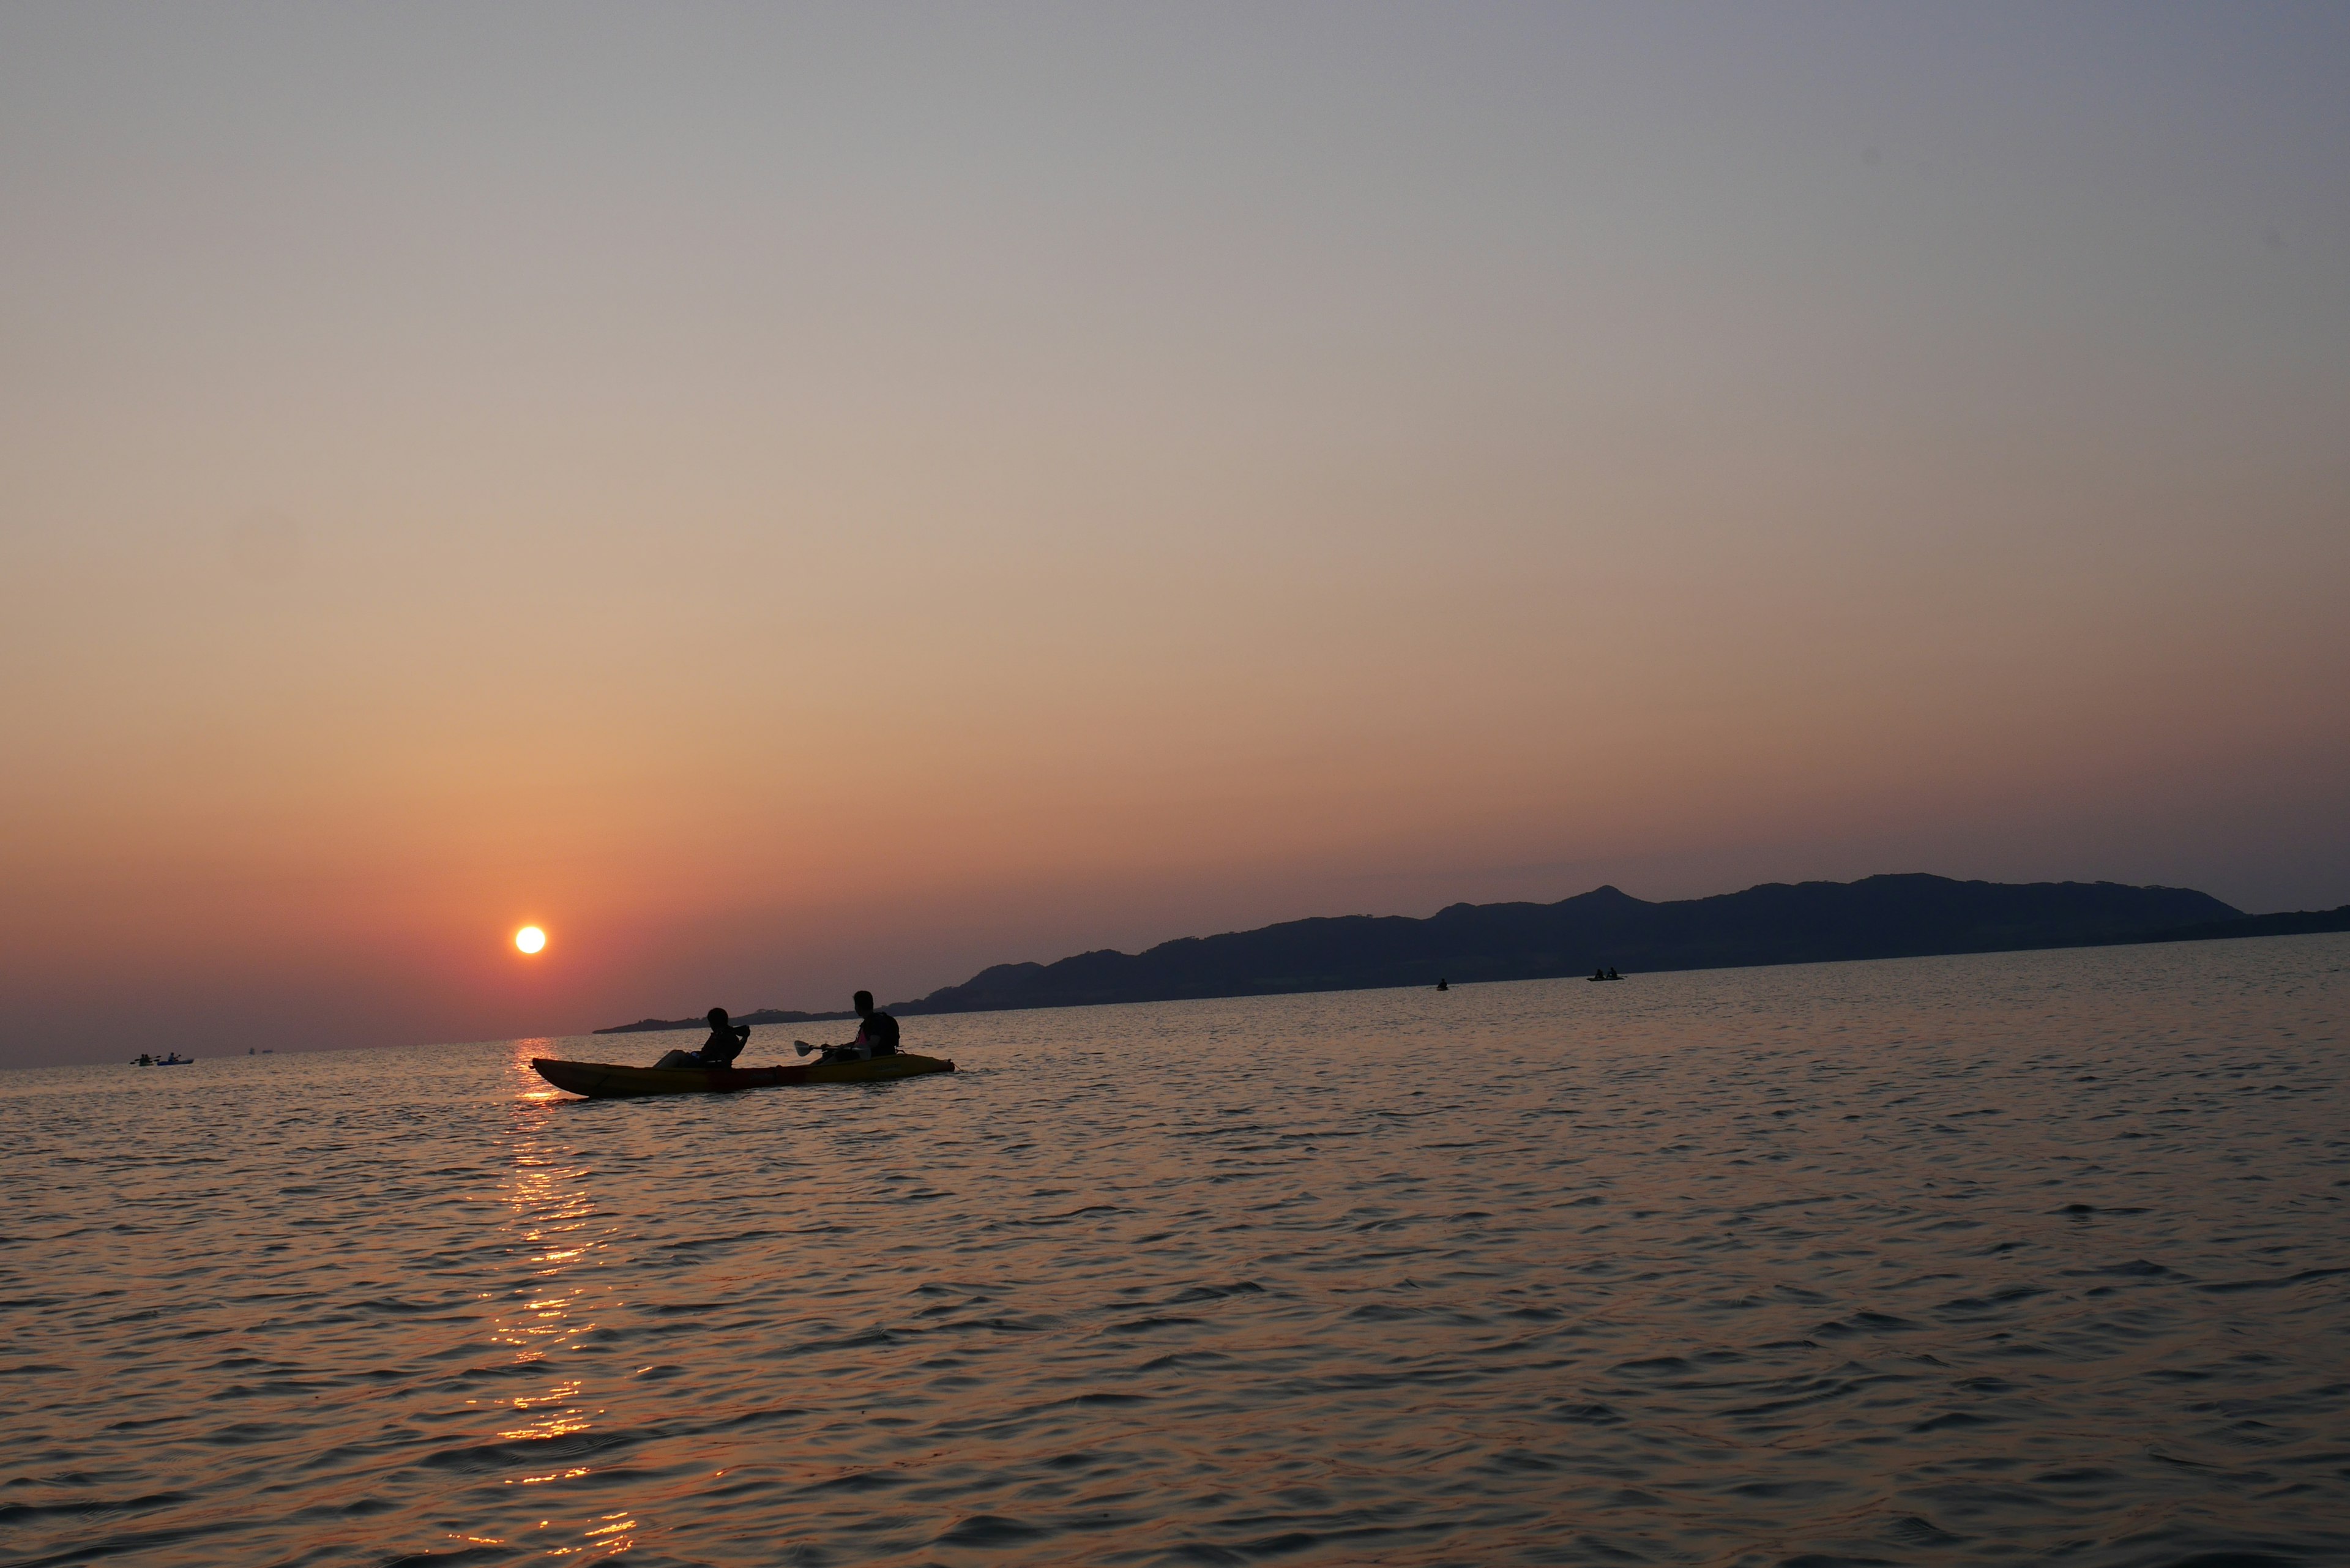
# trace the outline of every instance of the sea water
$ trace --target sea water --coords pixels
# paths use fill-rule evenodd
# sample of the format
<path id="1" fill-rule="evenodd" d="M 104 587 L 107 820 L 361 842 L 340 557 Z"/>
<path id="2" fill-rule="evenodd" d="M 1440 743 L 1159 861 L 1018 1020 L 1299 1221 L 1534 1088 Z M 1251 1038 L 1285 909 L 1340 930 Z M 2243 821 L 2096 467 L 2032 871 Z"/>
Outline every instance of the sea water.
<path id="1" fill-rule="evenodd" d="M 2344 1074 L 2350 937 L 2170 945 L 907 1020 L 907 1046 L 955 1058 L 959 1073 L 899 1083 L 591 1104 L 554 1093 L 528 1067 L 534 1054 L 650 1062 L 674 1037 L 629 1035 L 1 1074 L 0 1560 L 28 1563 L 2338 1563 L 2350 1561 L 2350 1126 Z M 758 1032 L 745 1060 L 791 1059 L 780 1032 Z"/>

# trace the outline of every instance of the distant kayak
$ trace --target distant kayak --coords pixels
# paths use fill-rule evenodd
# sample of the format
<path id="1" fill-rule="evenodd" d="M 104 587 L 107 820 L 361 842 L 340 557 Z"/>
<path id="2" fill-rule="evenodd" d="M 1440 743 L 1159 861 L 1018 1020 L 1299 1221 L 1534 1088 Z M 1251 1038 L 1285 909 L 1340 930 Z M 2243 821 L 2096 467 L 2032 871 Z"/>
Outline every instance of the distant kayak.
<path id="1" fill-rule="evenodd" d="M 542 1077 L 558 1089 L 592 1098 L 620 1097 L 659 1094 L 729 1093 L 766 1086 L 886 1082 L 919 1075 L 956 1071 L 952 1060 L 903 1053 L 872 1059 L 751 1068 L 659 1068 L 537 1058 L 531 1064 Z"/>

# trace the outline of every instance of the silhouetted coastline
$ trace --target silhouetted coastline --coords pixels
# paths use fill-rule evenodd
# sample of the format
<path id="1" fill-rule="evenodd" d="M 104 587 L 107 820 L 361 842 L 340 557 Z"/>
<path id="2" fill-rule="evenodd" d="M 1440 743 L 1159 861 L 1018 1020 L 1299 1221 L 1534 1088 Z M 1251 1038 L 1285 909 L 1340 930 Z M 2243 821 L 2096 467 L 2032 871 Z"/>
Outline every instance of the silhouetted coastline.
<path id="1" fill-rule="evenodd" d="M 903 1012 L 946 1012 L 1422 985 L 1582 976 L 1605 967 L 1629 973 L 2099 945 L 2137 940 L 2183 928 L 2225 927 L 2245 918 L 2241 911 L 2196 889 L 2071 882 L 2010 885 L 1905 873 L 1845 883 L 1769 884 L 1704 898 L 1648 903 L 1607 886 L 1555 903 L 1455 904 L 1426 919 L 1360 916 L 1302 919 L 1243 932 L 1170 941 L 1136 955 L 1098 950 L 1047 964 L 1006 964 L 893 1010 Z"/>
<path id="2" fill-rule="evenodd" d="M 2350 908 L 2251 916 L 2195 889 L 2095 883 L 2002 884 L 1901 873 L 1842 883 L 1768 884 L 1705 898 L 1648 903 L 1607 886 L 1555 903 L 1455 904 L 1428 918 L 1355 916 L 1305 919 L 1242 932 L 1175 940 L 1134 955 L 1106 949 L 1057 961 L 994 965 L 962 983 L 889 1006 L 892 1013 L 926 1014 L 1368 989 L 1581 976 L 1609 967 L 1629 973 L 2193 940 L 2350 930 Z M 740 1021 L 754 1023 L 828 1021 L 850 1015 L 764 1010 Z M 700 1028 L 700 1020 L 646 1020 L 596 1033 Z"/>
<path id="3" fill-rule="evenodd" d="M 2350 904 L 2329 910 L 2282 912 L 2197 924 L 2148 934 L 2135 940 L 2149 942 L 2169 942 L 2275 936 L 2317 934 L 2350 931 Z"/>

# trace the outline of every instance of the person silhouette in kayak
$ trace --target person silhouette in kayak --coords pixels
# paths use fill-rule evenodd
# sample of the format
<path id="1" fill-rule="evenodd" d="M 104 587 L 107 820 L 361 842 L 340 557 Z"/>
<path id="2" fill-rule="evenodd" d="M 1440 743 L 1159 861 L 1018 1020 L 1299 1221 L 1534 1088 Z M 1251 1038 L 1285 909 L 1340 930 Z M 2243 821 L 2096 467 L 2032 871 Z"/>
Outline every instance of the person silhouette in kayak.
<path id="1" fill-rule="evenodd" d="M 751 1026 L 731 1024 L 727 1010 L 714 1006 L 705 1017 L 712 1033 L 699 1053 L 704 1065 L 715 1067 L 730 1065 L 744 1048 Z"/>
<path id="2" fill-rule="evenodd" d="M 899 1031 L 898 1022 L 889 1014 L 876 1008 L 871 992 L 860 990 L 854 994 L 853 1006 L 861 1022 L 858 1033 L 854 1041 L 838 1045 L 823 1044 L 813 1048 L 822 1051 L 824 1061 L 862 1059 L 899 1054 Z"/>
<path id="3" fill-rule="evenodd" d="M 870 992 L 859 991 L 853 996 L 853 1005 L 861 1021 L 859 1032 L 854 1043 L 867 1057 L 899 1054 L 899 1025 L 893 1016 L 876 1008 Z"/>
<path id="4" fill-rule="evenodd" d="M 666 1054 L 655 1065 L 659 1067 L 727 1067 L 743 1050 L 751 1026 L 731 1024 L 727 1010 L 714 1006 L 705 1017 L 712 1033 L 701 1050 L 695 1054 L 675 1049 Z"/>

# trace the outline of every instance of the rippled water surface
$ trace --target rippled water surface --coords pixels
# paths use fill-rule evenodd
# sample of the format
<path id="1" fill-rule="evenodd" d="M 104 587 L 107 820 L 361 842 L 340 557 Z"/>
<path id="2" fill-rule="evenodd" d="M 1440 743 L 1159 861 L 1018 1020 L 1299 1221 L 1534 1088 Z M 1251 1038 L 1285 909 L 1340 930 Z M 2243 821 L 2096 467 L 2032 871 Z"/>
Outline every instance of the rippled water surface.
<path id="1" fill-rule="evenodd" d="M 889 1085 L 589 1104 L 554 1094 L 526 1066 L 533 1054 L 649 1061 L 673 1039 L 645 1035 L 1 1074 L 0 1559 L 23 1563 L 507 1563 L 550 1557 L 676 1563 L 2338 1563 L 2350 1561 L 2350 1141 L 2343 1074 L 2350 939 L 2327 937 L 1180 1004 L 908 1020 L 908 1045 L 955 1056 L 960 1074 Z"/>

